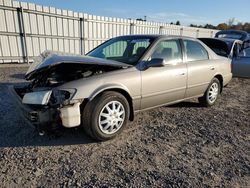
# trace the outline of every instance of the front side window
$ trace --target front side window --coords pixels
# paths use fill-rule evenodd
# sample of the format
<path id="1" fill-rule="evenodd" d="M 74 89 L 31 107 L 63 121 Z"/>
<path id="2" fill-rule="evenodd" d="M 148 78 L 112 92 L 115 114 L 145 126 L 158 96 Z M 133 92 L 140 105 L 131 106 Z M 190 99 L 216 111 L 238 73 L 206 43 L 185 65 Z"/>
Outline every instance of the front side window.
<path id="1" fill-rule="evenodd" d="M 165 63 L 171 64 L 175 64 L 183 62 L 182 61 L 182 56 L 181 47 L 179 41 L 180 40 L 165 40 L 167 41 L 162 41 L 158 43 L 155 49 L 155 50 L 151 56 L 151 59 L 159 58 L 160 59 L 164 59 Z"/>
<path id="2" fill-rule="evenodd" d="M 155 39 L 150 37 L 139 37 L 141 36 L 135 37 L 128 36 L 126 37 L 120 37 L 112 39 L 102 44 L 95 49 L 86 55 L 88 55 L 88 56 L 100 58 L 113 60 L 132 65 L 136 65 L 139 60 L 144 54 L 146 51 L 148 49 Z"/>
<path id="3" fill-rule="evenodd" d="M 204 47 L 198 42 L 190 40 L 184 40 L 184 45 L 186 52 L 187 56 L 187 60 L 188 62 L 195 61 L 205 60 L 209 59 L 208 53 Z"/>

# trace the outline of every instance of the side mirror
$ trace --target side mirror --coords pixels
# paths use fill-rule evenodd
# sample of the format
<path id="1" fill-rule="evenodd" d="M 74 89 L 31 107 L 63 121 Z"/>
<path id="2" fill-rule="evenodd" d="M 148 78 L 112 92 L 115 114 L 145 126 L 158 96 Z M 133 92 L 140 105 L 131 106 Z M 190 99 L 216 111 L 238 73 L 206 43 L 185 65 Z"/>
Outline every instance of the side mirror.
<path id="1" fill-rule="evenodd" d="M 153 59 L 152 59 L 146 63 L 146 66 L 147 68 L 152 67 L 162 67 L 166 64 L 164 64 L 164 59 L 159 58 L 155 58 Z"/>

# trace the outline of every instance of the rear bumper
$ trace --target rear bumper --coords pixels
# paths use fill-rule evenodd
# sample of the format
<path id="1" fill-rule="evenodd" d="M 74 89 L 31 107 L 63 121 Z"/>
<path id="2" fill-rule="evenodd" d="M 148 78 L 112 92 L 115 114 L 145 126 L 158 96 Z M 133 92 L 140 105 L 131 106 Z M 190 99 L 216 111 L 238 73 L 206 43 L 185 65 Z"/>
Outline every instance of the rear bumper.
<path id="1" fill-rule="evenodd" d="M 34 106 L 34 107 L 22 103 L 22 99 L 21 98 L 17 93 L 14 86 L 9 86 L 8 90 L 17 108 L 20 112 L 21 114 L 29 125 L 34 126 L 39 129 L 43 129 L 47 128 L 47 125 L 52 123 L 54 122 L 58 122 L 59 118 L 59 114 L 56 109 L 51 109 L 44 107 L 39 108 Z"/>

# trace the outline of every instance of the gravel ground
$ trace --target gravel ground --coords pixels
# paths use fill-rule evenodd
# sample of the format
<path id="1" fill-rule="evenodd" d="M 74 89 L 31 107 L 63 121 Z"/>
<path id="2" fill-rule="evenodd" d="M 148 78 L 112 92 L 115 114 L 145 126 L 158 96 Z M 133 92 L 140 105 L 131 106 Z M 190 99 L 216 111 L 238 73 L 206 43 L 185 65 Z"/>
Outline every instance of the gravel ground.
<path id="1" fill-rule="evenodd" d="M 23 77 L 27 67 L 0 67 L 0 181 L 0 187 L 87 187 L 121 187 L 125 186 L 142 187 L 250 187 L 250 83 L 250 79 L 234 79 L 224 91 L 216 106 L 209 108 L 200 107 L 196 99 L 167 107 L 163 107 L 137 114 L 135 121 L 129 124 L 121 135 L 113 140 L 101 143 L 97 143 L 89 138 L 79 129 L 63 130 L 62 136 L 47 135 L 40 137 L 34 128 L 27 125 L 20 115 L 18 110 L 7 93 L 7 85 L 24 82 Z"/>

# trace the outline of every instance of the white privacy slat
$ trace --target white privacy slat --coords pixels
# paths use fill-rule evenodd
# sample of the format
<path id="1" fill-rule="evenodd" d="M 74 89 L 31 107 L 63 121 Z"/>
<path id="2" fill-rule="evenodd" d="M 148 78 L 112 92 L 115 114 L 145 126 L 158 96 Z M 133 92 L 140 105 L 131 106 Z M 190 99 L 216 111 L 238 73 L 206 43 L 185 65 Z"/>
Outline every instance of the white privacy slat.
<path id="1" fill-rule="evenodd" d="M 52 40 L 50 38 L 46 38 L 46 48 L 47 46 L 46 50 L 53 50 L 52 45 Z"/>
<path id="2" fill-rule="evenodd" d="M 39 44 L 39 39 L 37 37 L 33 37 L 32 39 L 33 47 L 33 52 L 34 52 L 33 56 L 39 56 L 39 55 L 41 52 Z"/>
<path id="3" fill-rule="evenodd" d="M 42 15 L 37 15 L 38 26 L 38 30 L 39 34 L 44 35 L 45 33 L 44 23 L 44 19 Z"/>
<path id="4" fill-rule="evenodd" d="M 34 34 L 38 34 L 38 30 L 37 15 L 32 13 L 30 14 L 29 14 L 31 29 L 31 33 Z"/>
<path id="5" fill-rule="evenodd" d="M 69 36 L 72 37 L 74 37 L 74 29 L 73 20 L 68 20 Z"/>
<path id="6" fill-rule="evenodd" d="M 57 18 L 57 26 L 58 36 L 63 36 L 63 31 L 62 18 Z"/>
<path id="7" fill-rule="evenodd" d="M 57 27 L 55 27 L 57 24 L 56 17 L 50 17 L 50 21 L 51 25 L 50 23 L 51 29 L 51 31 L 52 35 L 57 36 Z"/>
<path id="8" fill-rule="evenodd" d="M 1 37 L 0 38 L 0 56 L 3 56 L 2 51 L 2 50 Z"/>
<path id="9" fill-rule="evenodd" d="M 52 39 L 52 50 L 54 51 L 58 51 L 58 44 L 57 39 Z"/>
<path id="10" fill-rule="evenodd" d="M 74 40 L 75 42 L 75 49 L 74 54 L 81 54 L 79 46 L 80 46 L 79 40 Z"/>
<path id="11" fill-rule="evenodd" d="M 9 40 L 10 50 L 12 56 L 18 56 L 19 55 L 17 41 L 15 36 L 9 36 Z"/>
<path id="12" fill-rule="evenodd" d="M 13 11 L 10 11 L 6 10 L 5 12 L 7 27 L 7 31 L 10 32 L 15 32 L 15 27 L 13 15 Z"/>
<path id="13" fill-rule="evenodd" d="M 8 40 L 8 36 L 0 36 L 1 43 L 2 47 L 2 50 L 3 56 L 10 56 L 11 55 L 10 52 L 9 48 L 10 50 L 10 48 Z"/>
<path id="14" fill-rule="evenodd" d="M 5 10 L 0 9 L 0 31 L 7 31 L 7 27 L 5 19 Z"/>
<path id="15" fill-rule="evenodd" d="M 16 33 L 20 33 L 20 31 L 18 17 L 17 11 L 13 11 L 13 21 L 14 19 L 13 23 L 15 30 Z"/>
<path id="16" fill-rule="evenodd" d="M 64 36 L 69 36 L 69 30 L 68 32 L 69 27 L 68 23 L 68 19 L 63 19 L 63 30 Z"/>
<path id="17" fill-rule="evenodd" d="M 30 21 L 31 23 L 30 16 L 28 13 L 23 13 L 24 25 L 26 33 L 32 33 L 31 30 L 31 26 Z M 33 25 L 32 26 L 33 28 Z"/>
<path id="18" fill-rule="evenodd" d="M 51 35 L 51 25 L 50 21 L 51 21 L 49 16 L 44 16 L 44 25 L 45 29 L 44 27 L 45 31 L 45 35 Z"/>
<path id="19" fill-rule="evenodd" d="M 47 50 L 46 43 L 45 39 L 43 38 L 39 38 L 39 40 L 40 52 L 45 52 L 43 51 Z"/>
<path id="20" fill-rule="evenodd" d="M 59 47 L 58 51 L 59 51 L 63 52 L 64 50 L 64 46 L 63 39 L 58 39 L 58 43 Z"/>
<path id="21" fill-rule="evenodd" d="M 74 20 L 74 37 L 79 37 L 80 39 L 80 31 L 79 33 L 80 29 L 79 31 L 80 27 L 79 29 L 80 23 L 78 20 Z"/>
<path id="22" fill-rule="evenodd" d="M 34 56 L 33 47 L 32 38 L 31 37 L 27 37 L 26 40 L 27 44 L 27 48 L 29 56 Z"/>
<path id="23" fill-rule="evenodd" d="M 22 49 L 21 44 L 22 46 L 21 41 L 21 37 L 19 36 L 17 37 L 16 38 L 17 43 L 18 53 L 19 55 L 17 56 L 21 57 L 22 55 Z"/>
<path id="24" fill-rule="evenodd" d="M 70 46 L 70 53 L 74 53 L 74 40 L 69 40 Z"/>
<path id="25" fill-rule="evenodd" d="M 65 39 L 64 42 L 64 51 L 68 53 L 69 53 L 69 40 Z"/>

